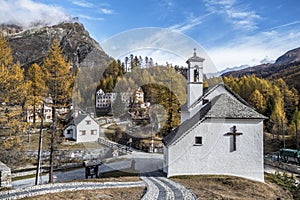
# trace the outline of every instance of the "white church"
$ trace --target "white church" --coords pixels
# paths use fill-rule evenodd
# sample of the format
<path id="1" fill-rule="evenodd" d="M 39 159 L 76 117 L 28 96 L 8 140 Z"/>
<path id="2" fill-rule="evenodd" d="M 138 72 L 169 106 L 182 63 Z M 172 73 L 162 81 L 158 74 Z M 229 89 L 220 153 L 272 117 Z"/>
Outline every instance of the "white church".
<path id="1" fill-rule="evenodd" d="M 164 147 L 164 166 L 163 170 L 169 177 L 179 175 L 229 175 L 241 177 L 262 182 L 264 181 L 263 150 L 263 121 L 266 117 L 257 112 L 246 102 L 229 88 L 223 84 L 217 84 L 203 93 L 203 65 L 204 59 L 197 56 L 195 51 L 193 56 L 187 60 L 188 68 L 188 82 L 187 86 L 188 96 L 187 103 L 181 108 L 181 125 L 175 129 L 167 136 L 163 139 Z"/>

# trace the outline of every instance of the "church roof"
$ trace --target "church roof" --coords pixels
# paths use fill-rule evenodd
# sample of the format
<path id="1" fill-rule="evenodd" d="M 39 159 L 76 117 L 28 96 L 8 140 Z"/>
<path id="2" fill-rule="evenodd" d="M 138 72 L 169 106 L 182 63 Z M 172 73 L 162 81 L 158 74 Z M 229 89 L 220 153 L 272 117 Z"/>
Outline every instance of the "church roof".
<path id="1" fill-rule="evenodd" d="M 186 63 L 195 62 L 202 62 L 206 59 L 200 57 L 196 55 L 196 51 L 194 49 L 194 53 L 193 56 L 189 58 L 186 62 Z"/>
<path id="2" fill-rule="evenodd" d="M 232 95 L 242 103 L 248 106 L 250 106 L 249 104 L 236 93 L 232 90 L 226 85 L 223 83 L 218 83 L 220 84 L 213 85 L 206 89 L 203 95 L 190 106 L 190 108 L 192 108 L 197 105 L 211 93 L 219 87 L 221 86 L 225 88 L 227 92 L 228 92 Z M 187 103 L 185 103 L 181 108 L 181 110 L 188 110 L 189 108 L 187 107 Z"/>
<path id="3" fill-rule="evenodd" d="M 66 121 L 70 121 L 74 118 L 76 114 L 84 114 L 85 112 L 81 109 L 73 109 L 69 111 L 66 116 Z"/>
<path id="4" fill-rule="evenodd" d="M 163 143 L 167 146 L 172 144 L 180 138 L 186 134 L 188 134 L 188 131 L 196 125 L 209 118 L 237 119 L 265 119 L 267 118 L 254 110 L 254 109 L 240 101 L 239 99 L 233 98 L 227 94 L 223 93 L 215 97 L 211 101 L 206 104 L 191 118 L 183 122 L 180 126 L 175 129 L 168 135 L 163 139 Z"/>
<path id="5" fill-rule="evenodd" d="M 78 116 L 70 121 L 67 125 L 67 126 L 72 125 L 77 125 L 78 124 L 85 119 L 88 115 L 86 114 L 78 114 Z"/>
<path id="6" fill-rule="evenodd" d="M 210 110 L 209 110 L 205 116 L 207 118 L 223 118 L 242 119 L 265 119 L 266 117 L 256 111 L 252 108 L 242 103 L 238 100 L 229 96 L 230 95 L 224 94 L 220 94 L 220 95 L 214 98 L 213 101 L 213 105 Z"/>

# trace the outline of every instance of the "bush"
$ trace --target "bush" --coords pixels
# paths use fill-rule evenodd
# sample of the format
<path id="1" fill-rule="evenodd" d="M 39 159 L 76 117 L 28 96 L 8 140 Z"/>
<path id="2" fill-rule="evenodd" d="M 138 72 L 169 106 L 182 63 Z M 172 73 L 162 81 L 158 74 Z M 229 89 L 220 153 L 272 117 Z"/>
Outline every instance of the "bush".
<path id="1" fill-rule="evenodd" d="M 291 192 L 293 196 L 294 199 L 300 199 L 300 184 L 298 184 L 293 174 L 290 177 L 286 172 L 282 173 L 282 174 L 277 171 L 276 170 L 275 174 L 270 174 L 269 178 L 274 182 L 285 189 Z"/>

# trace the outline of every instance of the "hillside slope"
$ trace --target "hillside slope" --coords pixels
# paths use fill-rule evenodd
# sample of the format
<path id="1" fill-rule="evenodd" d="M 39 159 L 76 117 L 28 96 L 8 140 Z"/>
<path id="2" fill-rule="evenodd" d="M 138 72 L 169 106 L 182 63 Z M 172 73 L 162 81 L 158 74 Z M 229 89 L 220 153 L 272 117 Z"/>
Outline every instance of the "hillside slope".
<path id="1" fill-rule="evenodd" d="M 266 174 L 266 179 L 265 183 L 261 183 L 238 177 L 217 175 L 190 176 L 183 176 L 173 177 L 172 179 L 181 184 L 192 190 L 199 199 L 239 199 L 248 200 L 259 199 L 263 200 L 268 199 L 281 199 L 290 200 L 294 198 L 291 193 L 285 189 L 274 183 L 274 181 L 269 177 L 271 176 Z"/>
<path id="2" fill-rule="evenodd" d="M 283 55 L 278 58 L 274 64 L 264 64 L 252 67 L 250 67 L 241 70 L 228 72 L 222 75 L 223 76 L 228 76 L 232 75 L 234 77 L 240 77 L 246 75 L 251 75 L 253 74 L 257 76 L 257 77 L 269 79 L 276 79 L 281 78 L 286 81 L 289 86 L 294 87 L 300 92 L 300 48 L 296 48 L 287 52 Z"/>

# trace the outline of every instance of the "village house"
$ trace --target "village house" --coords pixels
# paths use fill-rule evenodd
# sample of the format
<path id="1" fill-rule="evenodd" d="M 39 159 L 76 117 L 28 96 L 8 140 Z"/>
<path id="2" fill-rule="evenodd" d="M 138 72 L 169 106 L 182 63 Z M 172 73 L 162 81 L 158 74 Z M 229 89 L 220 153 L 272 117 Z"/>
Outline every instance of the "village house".
<path id="1" fill-rule="evenodd" d="M 133 105 L 141 109 L 147 109 L 151 106 L 149 102 L 144 102 L 144 93 L 141 87 L 139 87 L 131 93 L 122 92 L 120 93 L 122 101 L 125 105 L 125 108 L 128 108 Z M 111 110 L 113 105 L 113 104 L 117 97 L 117 93 L 106 93 L 101 89 L 100 89 L 96 92 L 95 105 L 96 109 L 100 115 L 105 115 L 112 111 Z"/>
<path id="2" fill-rule="evenodd" d="M 29 105 L 26 110 L 26 117 L 25 121 L 31 123 L 33 123 L 34 121 L 34 113 L 35 111 L 35 122 L 42 122 L 41 121 L 41 113 L 43 108 L 43 118 L 44 122 L 49 123 L 53 122 L 52 115 L 52 106 L 53 102 L 50 96 L 49 98 L 44 99 L 44 101 L 39 103 L 36 107 L 34 111 L 34 109 L 32 105 Z M 56 109 L 58 115 L 65 115 L 70 109 L 65 107 L 61 107 Z"/>
<path id="3" fill-rule="evenodd" d="M 48 122 L 51 123 L 52 121 L 52 107 L 47 105 L 44 105 L 44 122 Z M 34 111 L 33 106 L 29 106 L 26 111 L 26 122 L 34 123 Z M 35 112 L 35 122 L 40 122 L 41 120 L 40 116 L 41 116 L 42 105 L 38 105 Z"/>
<path id="4" fill-rule="evenodd" d="M 25 121 L 28 122 L 33 123 L 34 121 L 34 112 L 35 112 L 35 122 L 40 122 L 41 120 L 41 115 L 42 109 L 44 109 L 43 113 L 44 117 L 43 115 L 44 122 L 48 122 L 51 123 L 52 121 L 52 105 L 53 101 L 52 101 L 51 97 L 47 97 L 36 106 L 35 111 L 34 110 L 34 107 L 31 105 L 28 106 L 26 110 L 26 117 Z"/>
<path id="5" fill-rule="evenodd" d="M 188 96 L 187 103 L 182 107 L 181 114 L 181 124 L 167 136 L 163 139 L 164 147 L 164 171 L 168 177 L 179 175 L 202 175 L 206 174 L 215 175 L 229 175 L 242 177 L 263 182 L 264 180 L 263 155 L 263 121 L 266 117 L 257 112 L 235 93 L 229 88 L 223 84 L 219 84 L 207 89 L 203 94 L 203 63 L 204 59 L 197 56 L 195 51 L 193 56 L 187 60 L 188 68 L 188 82 L 187 86 Z"/>
<path id="6" fill-rule="evenodd" d="M 97 113 L 101 113 L 98 115 L 106 115 L 111 112 L 113 104 L 113 103 L 117 97 L 117 93 L 106 93 L 101 89 L 100 89 L 96 92 L 95 101 L 95 105 L 97 112 Z M 122 101 L 125 105 L 125 107 L 128 107 L 130 103 L 130 96 L 128 93 L 122 92 L 120 93 Z"/>
<path id="7" fill-rule="evenodd" d="M 64 130 L 63 134 L 66 139 L 72 140 L 79 143 L 80 142 L 93 142 L 98 141 L 98 138 L 103 135 L 100 131 L 99 125 L 98 125 L 97 121 L 88 114 L 86 114 L 81 111 L 76 111 Z"/>
<path id="8" fill-rule="evenodd" d="M 144 102 L 144 93 L 141 87 L 140 87 L 136 89 L 131 96 L 131 101 L 130 99 L 131 104 L 143 104 Z"/>

